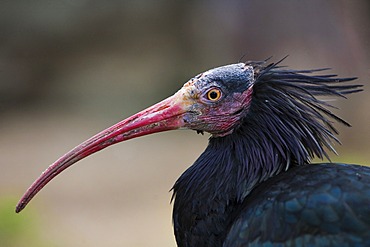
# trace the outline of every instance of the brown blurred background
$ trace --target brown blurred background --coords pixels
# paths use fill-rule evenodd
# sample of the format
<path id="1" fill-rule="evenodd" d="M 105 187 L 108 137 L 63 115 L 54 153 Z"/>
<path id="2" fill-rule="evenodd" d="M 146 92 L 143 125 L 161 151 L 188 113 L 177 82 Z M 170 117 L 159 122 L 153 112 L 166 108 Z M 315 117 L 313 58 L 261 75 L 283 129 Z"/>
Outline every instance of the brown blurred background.
<path id="1" fill-rule="evenodd" d="M 170 188 L 180 174 L 190 165 L 206 146 L 207 138 L 190 131 L 178 131 L 149 136 L 114 146 L 83 161 L 65 172 L 48 185 L 20 215 L 14 214 L 14 207 L 18 199 L 35 178 L 51 163 L 62 154 L 99 131 L 175 92 L 191 77 L 210 68 L 243 60 L 263 60 L 273 55 L 272 62 L 289 55 L 284 64 L 296 69 L 330 67 L 342 77 L 358 76 L 357 82 L 365 85 L 365 92 L 333 103 L 342 109 L 338 114 L 353 124 L 352 129 L 338 126 L 343 146 L 338 146 L 339 157 L 332 156 L 335 161 L 369 164 L 370 118 L 370 92 L 369 88 L 370 70 L 370 1 L 339 1 L 261 1 L 255 0 L 209 1 L 155 1 L 143 0 L 133 1 L 61 0 L 57 1 L 37 0 L 1 0 L 0 5 L 0 201 L 0 246 L 108 246 L 175 246 L 171 222 Z"/>

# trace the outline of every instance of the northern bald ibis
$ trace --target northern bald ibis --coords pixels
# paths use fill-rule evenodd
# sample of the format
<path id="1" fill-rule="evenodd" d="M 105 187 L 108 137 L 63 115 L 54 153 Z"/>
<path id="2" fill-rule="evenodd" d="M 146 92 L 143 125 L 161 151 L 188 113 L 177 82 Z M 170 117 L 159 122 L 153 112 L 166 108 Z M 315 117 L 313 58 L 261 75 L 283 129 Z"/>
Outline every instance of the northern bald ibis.
<path id="1" fill-rule="evenodd" d="M 173 186 L 173 223 L 177 244 L 181 247 L 291 246 L 370 246 L 370 168 L 358 165 L 329 163 L 311 164 L 313 157 L 328 158 L 327 150 L 335 151 L 332 144 L 339 143 L 333 123 L 350 125 L 330 111 L 331 106 L 321 96 L 341 97 L 361 91 L 361 85 L 346 83 L 356 78 L 339 78 L 333 74 L 321 75 L 325 69 L 311 70 L 292 70 L 281 66 L 280 62 L 268 64 L 264 61 L 232 64 L 209 70 L 192 78 L 174 95 L 124 120 L 94 136 L 71 150 L 46 169 L 27 191 L 17 205 L 16 212 L 20 212 L 45 185 L 62 171 L 81 159 L 113 144 L 152 133 L 183 128 L 194 130 L 200 133 L 207 132 L 211 134 L 207 148 L 189 169 L 185 171 Z"/>

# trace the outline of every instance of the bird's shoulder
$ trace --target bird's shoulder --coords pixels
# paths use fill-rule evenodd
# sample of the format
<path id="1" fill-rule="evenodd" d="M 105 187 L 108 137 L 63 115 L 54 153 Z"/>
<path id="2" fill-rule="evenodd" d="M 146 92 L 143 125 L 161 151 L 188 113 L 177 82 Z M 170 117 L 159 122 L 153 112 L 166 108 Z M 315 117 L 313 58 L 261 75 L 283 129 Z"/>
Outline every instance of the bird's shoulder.
<path id="1" fill-rule="evenodd" d="M 356 165 L 336 164 L 317 164 L 295 167 L 274 177 L 257 186 L 245 200 L 242 207 L 235 215 L 235 219 L 231 225 L 223 247 L 238 246 L 286 246 L 334 246 L 339 245 L 344 247 L 346 242 L 350 245 L 367 242 L 370 246 L 370 167 Z"/>

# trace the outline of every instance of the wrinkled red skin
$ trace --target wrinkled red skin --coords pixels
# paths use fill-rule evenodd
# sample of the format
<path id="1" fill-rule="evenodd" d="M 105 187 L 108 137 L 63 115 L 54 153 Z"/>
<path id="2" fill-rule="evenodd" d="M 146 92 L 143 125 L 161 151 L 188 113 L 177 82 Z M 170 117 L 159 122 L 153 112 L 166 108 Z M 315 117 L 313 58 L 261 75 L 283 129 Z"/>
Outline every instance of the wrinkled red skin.
<path id="1" fill-rule="evenodd" d="M 224 136 L 230 134 L 239 122 L 239 121 L 246 113 L 252 97 L 253 88 L 252 87 L 247 90 L 241 93 L 235 93 L 224 99 L 221 104 L 206 105 L 202 105 L 202 107 L 196 106 L 200 112 L 196 115 L 184 115 L 184 126 L 190 129 L 206 131 L 216 137 L 219 136 Z"/>

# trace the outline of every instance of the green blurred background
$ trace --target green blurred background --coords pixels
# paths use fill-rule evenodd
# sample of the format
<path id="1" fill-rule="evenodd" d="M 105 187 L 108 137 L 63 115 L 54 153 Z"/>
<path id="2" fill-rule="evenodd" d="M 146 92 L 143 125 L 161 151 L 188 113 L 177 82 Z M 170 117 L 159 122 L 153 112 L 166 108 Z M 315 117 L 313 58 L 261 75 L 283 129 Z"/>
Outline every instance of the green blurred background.
<path id="1" fill-rule="evenodd" d="M 239 0 L 223 1 L 159 1 L 139 0 L 135 1 L 61 0 L 57 1 L 37 0 L 1 0 L 0 5 L 0 197 L 0 247 L 45 246 L 108 246 L 175 246 L 171 222 L 170 188 L 177 178 L 205 148 L 208 138 L 189 131 L 178 131 L 149 136 L 114 146 L 81 162 L 51 182 L 20 215 L 14 214 L 14 206 L 25 190 L 50 163 L 73 147 L 99 131 L 140 110 L 172 94 L 191 77 L 210 68 L 243 60 L 262 60 L 271 56 L 273 62 L 289 54 L 284 64 L 297 69 L 328 67 L 341 76 L 358 76 L 358 82 L 365 85 L 365 92 L 332 103 L 342 109 L 338 114 L 353 124 L 352 128 L 339 127 L 343 147 L 338 145 L 339 157 L 332 156 L 334 161 L 369 164 L 370 118 L 370 92 L 368 88 L 370 76 L 370 1 L 348 1 L 341 0 L 323 1 L 243 1 Z"/>

